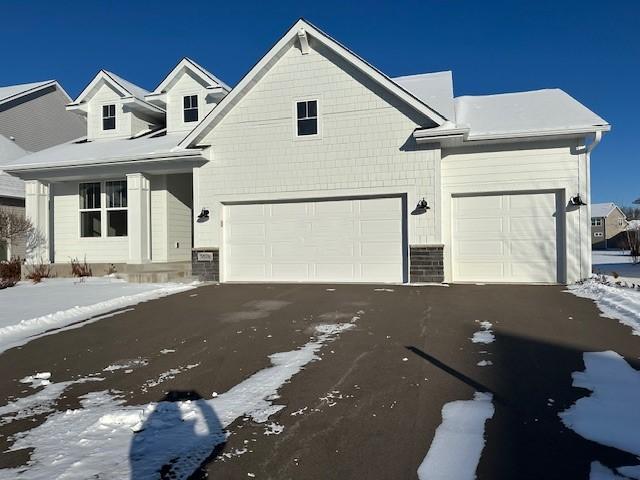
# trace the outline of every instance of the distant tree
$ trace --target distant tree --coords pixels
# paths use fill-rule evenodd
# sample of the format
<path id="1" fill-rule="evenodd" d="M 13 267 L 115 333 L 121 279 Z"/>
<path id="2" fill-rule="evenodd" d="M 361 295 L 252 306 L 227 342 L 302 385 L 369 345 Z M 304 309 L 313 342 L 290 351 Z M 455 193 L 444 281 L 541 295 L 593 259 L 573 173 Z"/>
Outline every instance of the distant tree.
<path id="1" fill-rule="evenodd" d="M 622 206 L 621 209 L 627 218 L 629 220 L 640 219 L 640 207 L 630 206 Z"/>

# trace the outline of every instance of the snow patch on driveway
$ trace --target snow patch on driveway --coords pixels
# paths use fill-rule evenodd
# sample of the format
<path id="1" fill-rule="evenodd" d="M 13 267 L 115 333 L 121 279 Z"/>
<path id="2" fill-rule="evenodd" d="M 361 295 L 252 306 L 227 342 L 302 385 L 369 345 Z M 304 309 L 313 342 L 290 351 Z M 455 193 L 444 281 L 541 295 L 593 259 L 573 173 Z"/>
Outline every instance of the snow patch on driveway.
<path id="1" fill-rule="evenodd" d="M 445 404 L 442 410 L 442 423 L 437 429 L 432 443 L 426 456 L 418 469 L 419 480 L 472 480 L 476 478 L 475 474 L 480 457 L 485 444 L 484 435 L 484 427 L 487 420 L 493 417 L 494 411 L 491 394 L 476 392 L 473 400 L 463 401 L 456 401 Z"/>
<path id="2" fill-rule="evenodd" d="M 317 354 L 324 344 L 334 340 L 341 333 L 355 326 L 350 323 L 333 325 L 319 325 L 313 339 L 298 349 L 269 355 L 273 366 L 259 371 L 226 392 L 208 400 L 200 398 L 172 402 L 166 401 L 137 406 L 125 406 L 123 399 L 113 392 L 93 392 L 81 397 L 81 408 L 54 413 L 42 424 L 16 436 L 10 450 L 33 449 L 28 465 L 16 468 L 0 470 L 0 479 L 92 478 L 156 478 L 161 467 L 165 466 L 167 478 L 187 479 L 228 435 L 223 430 L 239 417 L 250 417 L 255 421 L 269 419 L 265 412 L 274 412 L 272 401 L 278 397 L 277 391 L 310 362 L 321 359 Z"/>
<path id="3" fill-rule="evenodd" d="M 0 353 L 10 348 L 24 344 L 46 331 L 62 327 L 125 307 L 194 288 L 194 285 L 170 283 L 164 284 L 136 284 L 109 277 L 94 277 L 80 282 L 75 279 L 46 279 L 42 283 L 33 285 L 24 281 L 14 287 L 0 290 Z"/>
<path id="4" fill-rule="evenodd" d="M 634 369 L 618 353 L 611 351 L 589 352 L 583 354 L 585 371 L 573 373 L 573 386 L 587 389 L 593 392 L 590 396 L 579 399 L 573 406 L 559 414 L 564 424 L 584 438 L 640 456 L 640 399 L 640 373 Z"/>
<path id="5" fill-rule="evenodd" d="M 492 343 L 495 339 L 492 329 L 492 324 L 487 321 L 480 321 L 482 322 L 475 321 L 480 324 L 481 330 L 474 333 L 473 337 L 470 339 L 474 343 L 480 343 L 487 344 Z"/>
<path id="6" fill-rule="evenodd" d="M 634 335 L 640 335 L 640 290 L 605 284 L 592 278 L 580 284 L 571 285 L 567 291 L 579 297 L 591 299 L 595 301 L 605 317 L 617 319 L 622 323 L 632 328 Z"/>

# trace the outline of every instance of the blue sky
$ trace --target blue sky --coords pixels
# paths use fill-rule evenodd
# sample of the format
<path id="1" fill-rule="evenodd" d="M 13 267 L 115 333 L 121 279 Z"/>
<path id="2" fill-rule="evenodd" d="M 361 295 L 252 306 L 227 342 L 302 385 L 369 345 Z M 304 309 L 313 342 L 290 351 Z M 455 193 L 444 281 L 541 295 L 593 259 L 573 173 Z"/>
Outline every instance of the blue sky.
<path id="1" fill-rule="evenodd" d="M 231 85 L 235 84 L 298 17 L 304 17 L 391 76 L 443 70 L 453 70 L 455 95 L 486 94 L 553 87 L 562 88 L 611 123 L 614 128 L 592 155 L 593 202 L 612 201 L 625 205 L 640 196 L 640 156 L 635 149 L 640 112 L 640 2 L 633 0 L 624 2 L 580 1 L 468 1 L 440 0 L 369 2 L 327 1 L 266 1 L 216 2 L 182 0 L 178 2 L 2 1 L 0 86 L 57 78 L 73 98 L 101 67 L 152 90 L 181 57 L 188 55 Z"/>

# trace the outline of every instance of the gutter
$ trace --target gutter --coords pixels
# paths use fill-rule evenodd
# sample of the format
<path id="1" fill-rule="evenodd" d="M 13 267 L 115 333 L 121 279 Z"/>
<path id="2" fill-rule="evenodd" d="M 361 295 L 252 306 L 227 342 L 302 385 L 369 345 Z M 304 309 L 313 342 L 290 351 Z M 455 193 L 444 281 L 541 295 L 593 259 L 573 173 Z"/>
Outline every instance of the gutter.
<path id="1" fill-rule="evenodd" d="M 121 164 L 126 162 L 137 163 L 166 159 L 168 160 L 201 158 L 202 150 L 186 150 L 184 151 L 168 152 L 151 154 L 147 154 L 143 156 L 137 155 L 133 155 L 101 159 L 95 162 L 87 163 L 73 163 L 41 164 L 32 164 L 14 165 L 3 167 L 3 171 L 8 172 L 25 172 L 43 170 L 74 168 L 93 167 L 103 165 Z"/>

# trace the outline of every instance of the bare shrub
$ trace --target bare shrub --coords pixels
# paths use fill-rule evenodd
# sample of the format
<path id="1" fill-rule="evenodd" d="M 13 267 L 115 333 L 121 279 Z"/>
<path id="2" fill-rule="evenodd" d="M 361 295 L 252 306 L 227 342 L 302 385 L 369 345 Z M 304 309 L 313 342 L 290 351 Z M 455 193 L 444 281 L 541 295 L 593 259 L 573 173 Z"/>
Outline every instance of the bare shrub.
<path id="1" fill-rule="evenodd" d="M 30 280 L 34 283 L 39 283 L 45 278 L 49 278 L 53 277 L 50 265 L 41 261 L 28 267 L 28 272 L 26 278 Z"/>
<path id="2" fill-rule="evenodd" d="M 633 263 L 636 264 L 640 262 L 640 222 L 636 221 L 632 221 L 627 228 L 626 232 L 628 245 L 632 259 Z"/>
<path id="3" fill-rule="evenodd" d="M 18 240 L 27 237 L 34 228 L 30 220 L 23 215 L 11 210 L 4 208 L 0 208 L 0 240 L 4 240 L 10 244 L 14 243 Z"/>
<path id="4" fill-rule="evenodd" d="M 4 286 L 0 288 L 6 288 L 10 286 L 14 286 L 21 278 L 21 262 L 20 258 L 16 257 L 8 261 L 0 262 L 0 281 Z"/>
<path id="5" fill-rule="evenodd" d="M 92 271 L 90 266 L 86 263 L 86 256 L 84 260 L 85 261 L 81 262 L 76 258 L 71 259 L 71 270 L 74 277 L 80 278 L 91 277 L 92 275 Z"/>
<path id="6" fill-rule="evenodd" d="M 115 265 L 114 264 L 110 264 L 107 268 L 106 273 L 106 275 L 111 275 L 117 273 L 117 269 Z"/>

